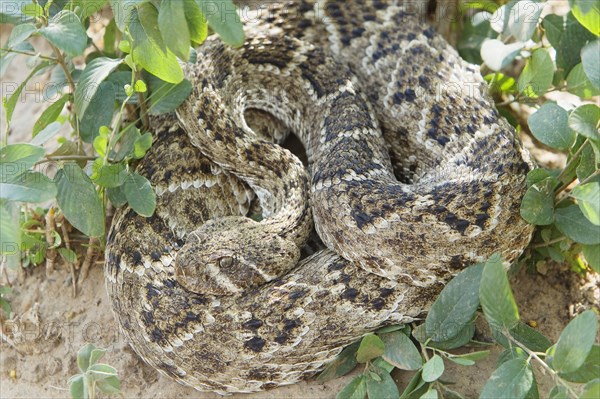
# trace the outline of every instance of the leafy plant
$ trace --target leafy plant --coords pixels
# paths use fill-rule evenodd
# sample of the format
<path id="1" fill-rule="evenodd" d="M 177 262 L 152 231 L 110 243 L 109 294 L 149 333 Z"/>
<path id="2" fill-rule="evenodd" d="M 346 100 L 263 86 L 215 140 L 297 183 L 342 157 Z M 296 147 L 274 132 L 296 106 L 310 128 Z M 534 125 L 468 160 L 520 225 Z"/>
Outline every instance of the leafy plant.
<path id="1" fill-rule="evenodd" d="M 191 91 L 190 83 L 185 80 L 179 60 L 185 61 L 196 56 L 190 45 L 204 42 L 210 26 L 226 43 L 236 46 L 244 42 L 243 30 L 231 0 L 134 1 L 128 0 L 18 0 L 0 9 L 0 22 L 15 24 L 4 48 L 0 48 L 0 76 L 4 74 L 17 54 L 30 56 L 31 73 L 2 99 L 7 122 L 4 140 L 0 149 L 0 210 L 2 229 L 0 236 L 0 252 L 13 266 L 21 262 L 37 264 L 43 261 L 48 249 L 58 249 L 62 256 L 68 248 L 58 248 L 60 244 L 44 241 L 37 234 L 22 234 L 38 226 L 19 204 L 56 202 L 61 213 L 71 225 L 89 237 L 104 238 L 106 206 L 109 202 L 118 207 L 128 204 L 140 215 L 152 216 L 156 205 L 155 195 L 148 180 L 134 171 L 134 163 L 144 156 L 153 143 L 148 124 L 149 116 L 171 112 L 180 105 Z M 21 95 L 30 79 L 45 72 L 51 72 L 52 84 L 43 94 L 48 105 L 35 124 L 29 142 L 7 145 L 8 129 Z M 93 42 L 86 31 L 97 15 L 109 6 L 112 10 L 113 17 L 106 26 L 102 45 Z M 51 54 L 38 53 L 29 42 L 32 37 L 43 37 L 52 50 Z M 60 147 L 51 153 L 43 146 L 52 139 L 58 139 Z M 52 176 L 43 172 L 50 163 L 58 170 Z M 59 136 L 64 129 L 70 131 L 66 136 Z M 85 68 L 79 69 L 81 61 L 85 61 Z"/>
<path id="2" fill-rule="evenodd" d="M 540 19 L 546 3 L 514 0 L 500 6 L 492 2 L 466 2 L 465 6 L 489 10 L 476 13 L 467 23 L 458 47 L 464 57 L 473 62 L 483 62 L 483 71 L 492 71 L 485 76 L 498 100 L 500 109 L 519 129 L 518 115 L 514 118 L 510 105 L 515 103 L 528 104 L 538 109 L 525 121 L 528 129 L 539 142 L 556 151 L 567 152 L 567 165 L 559 170 L 539 169 L 531 171 L 527 177 L 528 189 L 522 201 L 521 216 L 530 223 L 539 226 L 528 254 L 531 265 L 549 258 L 559 262 L 569 262 L 575 270 L 582 271 L 587 266 L 600 273 L 600 133 L 600 107 L 593 103 L 579 105 L 573 109 L 566 109 L 543 96 L 553 92 L 569 92 L 585 100 L 600 94 L 600 65 L 599 54 L 600 9 L 592 1 L 570 1 L 571 10 L 565 15 L 549 14 Z M 518 65 L 525 64 L 520 73 L 514 76 L 515 59 Z"/>
<path id="3" fill-rule="evenodd" d="M 452 390 L 442 379 L 446 361 L 470 367 L 489 355 L 489 350 L 474 351 L 456 355 L 453 350 L 466 345 L 482 345 L 472 340 L 475 330 L 474 323 L 478 315 L 483 315 L 496 342 L 504 348 L 497 367 L 483 388 L 480 398 L 539 398 L 538 386 L 533 373 L 533 366 L 541 367 L 552 377 L 555 384 L 550 397 L 579 398 L 594 393 L 598 388 L 597 374 L 600 369 L 600 346 L 594 344 L 598 329 L 598 316 L 591 310 L 581 313 L 568 324 L 555 344 L 537 331 L 520 321 L 518 309 L 513 297 L 503 263 L 498 255 L 494 255 L 486 263 L 472 266 L 459 273 L 444 289 L 434 303 L 423 324 L 416 326 L 389 326 L 367 335 L 358 343 L 348 346 L 318 377 L 324 381 L 347 374 L 359 364 L 365 365 L 363 373 L 351 381 L 336 397 L 342 399 L 382 398 L 435 398 L 440 397 L 461 398 L 461 394 Z M 401 394 L 389 373 L 395 368 L 416 372 Z"/>
<path id="4" fill-rule="evenodd" d="M 110 395 L 121 395 L 121 383 L 115 368 L 107 364 L 97 362 L 106 354 L 106 349 L 98 348 L 91 344 L 87 344 L 78 351 L 77 358 L 77 364 L 81 373 L 73 376 L 68 380 L 71 399 L 96 399 L 98 391 Z"/>

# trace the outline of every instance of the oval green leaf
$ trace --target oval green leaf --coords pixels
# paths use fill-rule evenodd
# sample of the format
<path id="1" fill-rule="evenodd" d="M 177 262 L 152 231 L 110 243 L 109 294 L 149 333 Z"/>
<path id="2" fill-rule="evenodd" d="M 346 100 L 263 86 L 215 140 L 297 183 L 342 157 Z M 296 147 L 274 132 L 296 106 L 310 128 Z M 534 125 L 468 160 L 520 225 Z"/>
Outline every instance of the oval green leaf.
<path id="1" fill-rule="evenodd" d="M 123 191 L 130 207 L 141 216 L 148 217 L 152 216 L 156 207 L 156 195 L 149 182 L 146 178 L 134 172 L 133 173 L 129 173 L 123 185 Z"/>
<path id="2" fill-rule="evenodd" d="M 594 104 L 585 104 L 574 109 L 569 116 L 568 121 L 569 127 L 578 133 L 592 140 L 600 141 L 600 135 L 598 131 L 598 126 L 600 119 L 600 107 Z"/>
<path id="3" fill-rule="evenodd" d="M 554 103 L 547 102 L 528 118 L 528 124 L 533 135 L 541 142 L 553 148 L 561 150 L 568 150 L 573 144 L 576 137 L 575 133 L 568 127 L 568 115 L 566 110 Z"/>
<path id="4" fill-rule="evenodd" d="M 587 245 L 593 245 L 600 244 L 600 227 L 591 223 L 582 212 L 578 205 L 574 204 L 564 208 L 555 209 L 555 225 L 561 232 L 571 239 L 579 243 Z"/>
<path id="5" fill-rule="evenodd" d="M 356 356 L 356 360 L 360 363 L 365 363 L 384 354 L 384 342 L 377 336 L 373 334 L 368 334 L 361 340 L 360 345 L 357 351 Z"/>
<path id="6" fill-rule="evenodd" d="M 451 280 L 442 291 L 432 306 L 428 314 L 425 322 L 426 334 L 434 341 L 446 341 L 455 337 L 466 325 L 470 323 L 479 305 L 479 285 L 483 269 L 483 264 L 478 264 L 470 267 L 464 270 Z"/>
<path id="7" fill-rule="evenodd" d="M 445 369 L 443 359 L 439 355 L 435 355 L 427 361 L 423 367 L 422 372 L 422 376 L 423 380 L 427 382 L 431 382 L 435 381 L 440 378 L 443 373 Z"/>
<path id="8" fill-rule="evenodd" d="M 417 348 L 407 335 L 400 331 L 393 331 L 395 332 L 385 333 L 379 335 L 384 344 L 384 353 L 382 356 L 385 361 L 400 369 L 407 370 L 418 370 L 423 364 L 421 356 Z"/>
<path id="9" fill-rule="evenodd" d="M 55 179 L 58 191 L 57 194 L 57 200 L 60 207 L 68 221 L 76 228 L 85 234 L 90 237 L 98 237 L 103 235 L 105 230 L 104 215 L 104 209 L 94 186 L 91 180 L 77 164 L 73 163 L 67 163 L 57 174 Z"/>
<path id="10" fill-rule="evenodd" d="M 492 375 L 485 385 L 480 396 L 481 399 L 524 399 L 527 395 L 531 388 L 533 383 L 533 374 L 530 366 L 525 359 L 517 358 L 503 363 Z"/>
<path id="11" fill-rule="evenodd" d="M 64 10 L 52 17 L 49 21 L 48 26 L 42 27 L 38 32 L 43 36 L 51 43 L 70 56 L 76 56 L 82 54 L 87 46 L 87 35 L 78 16 L 74 13 L 70 11 Z"/>
<path id="12" fill-rule="evenodd" d="M 509 282 L 501 259 L 498 254 L 494 254 L 485 264 L 481 279 L 479 292 L 481 304 L 486 318 L 491 326 L 496 328 L 509 330 L 515 326 L 519 320 L 519 314 Z"/>
<path id="13" fill-rule="evenodd" d="M 591 223 L 597 226 L 600 226 L 600 182 L 597 181 L 575 186 L 571 192 L 571 196 L 575 198 L 582 212 Z"/>
<path id="14" fill-rule="evenodd" d="M 561 334 L 555 348 L 552 365 L 555 370 L 560 373 L 571 373 L 576 371 L 582 366 L 591 350 L 598 330 L 598 320 L 596 314 L 591 310 L 587 310 L 575 317 L 565 328 Z"/>

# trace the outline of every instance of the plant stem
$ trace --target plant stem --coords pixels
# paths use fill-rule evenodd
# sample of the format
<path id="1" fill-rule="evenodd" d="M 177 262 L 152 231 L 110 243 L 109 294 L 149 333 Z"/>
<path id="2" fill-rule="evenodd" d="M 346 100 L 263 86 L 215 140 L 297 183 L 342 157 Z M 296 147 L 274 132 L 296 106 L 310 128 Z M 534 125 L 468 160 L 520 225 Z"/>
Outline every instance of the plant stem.
<path id="1" fill-rule="evenodd" d="M 556 383 L 563 386 L 571 397 L 576 398 L 579 396 L 573 391 L 569 385 L 564 383 L 555 370 L 554 370 L 549 366 L 539 357 L 537 353 L 532 351 L 523 344 L 515 339 L 508 333 L 503 332 L 504 336 L 511 342 L 512 342 L 519 347 L 524 351 L 532 358 L 536 360 L 543 368 L 551 374 Z"/>
<path id="2" fill-rule="evenodd" d="M 562 241 L 566 239 L 566 237 L 561 237 L 549 241 L 534 245 L 531 246 L 531 248 L 537 248 L 546 247 Z"/>
<path id="3" fill-rule="evenodd" d="M 67 156 L 46 156 L 46 159 L 40 161 L 35 164 L 38 165 L 45 163 L 56 161 L 79 161 L 83 160 L 88 161 L 92 161 L 96 159 L 96 157 L 81 155 L 71 155 Z"/>
<path id="4" fill-rule="evenodd" d="M 565 176 L 566 171 L 570 169 L 573 163 L 579 160 L 579 156 L 585 147 L 589 143 L 589 139 L 586 139 L 575 153 L 567 163 L 557 178 L 560 182 Z M 565 190 L 573 181 L 573 180 L 566 182 L 555 191 L 555 195 L 556 195 Z"/>
<path id="5" fill-rule="evenodd" d="M 0 48 L 0 51 L 10 52 L 18 54 L 25 55 L 33 57 L 38 57 L 45 60 L 52 61 L 57 63 L 60 61 L 56 58 L 50 57 L 24 51 L 16 50 L 14 49 Z"/>

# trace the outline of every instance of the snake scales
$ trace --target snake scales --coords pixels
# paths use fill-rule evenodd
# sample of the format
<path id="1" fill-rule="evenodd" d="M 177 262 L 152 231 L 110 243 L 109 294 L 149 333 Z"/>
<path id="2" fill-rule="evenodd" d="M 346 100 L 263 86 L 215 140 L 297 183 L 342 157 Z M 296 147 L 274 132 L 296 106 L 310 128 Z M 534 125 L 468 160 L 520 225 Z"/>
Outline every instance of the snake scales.
<path id="1" fill-rule="evenodd" d="M 528 242 L 532 229 L 520 218 L 518 210 L 531 162 L 520 146 L 511 127 L 495 110 L 477 69 L 461 60 L 453 49 L 422 20 L 422 10 L 404 6 L 395 0 L 337 1 L 312 0 L 266 4 L 257 20 L 246 26 L 247 41 L 241 49 L 231 49 L 212 37 L 198 50 L 198 63 L 185 67 L 194 91 L 173 117 L 155 119 L 156 144 L 137 168 L 150 180 L 157 193 L 157 212 L 147 220 L 128 209 L 117 210 L 108 239 L 106 270 L 107 287 L 117 321 L 136 352 L 159 371 L 193 388 L 221 393 L 250 392 L 292 383 L 314 374 L 347 344 L 382 325 L 413 320 L 425 310 L 441 287 L 459 269 L 499 251 L 508 261 L 516 258 Z M 308 169 L 286 149 L 260 138 L 247 126 L 250 120 L 258 121 L 267 113 L 263 128 L 278 137 L 289 130 L 301 139 L 308 157 Z M 317 232 L 327 248 L 299 260 L 312 226 L 313 216 Z M 247 217 L 252 209 L 262 214 L 260 222 Z"/>

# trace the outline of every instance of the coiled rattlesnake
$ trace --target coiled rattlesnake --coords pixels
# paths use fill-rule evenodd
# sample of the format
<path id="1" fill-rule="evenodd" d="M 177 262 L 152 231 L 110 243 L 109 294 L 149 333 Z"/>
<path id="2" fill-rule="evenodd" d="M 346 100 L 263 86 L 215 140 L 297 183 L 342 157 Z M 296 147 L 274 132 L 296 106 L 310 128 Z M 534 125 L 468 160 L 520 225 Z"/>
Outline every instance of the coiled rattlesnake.
<path id="1" fill-rule="evenodd" d="M 514 130 L 498 114 L 485 93 L 486 87 L 477 69 L 461 60 L 453 49 L 422 20 L 421 10 L 408 8 L 396 0 L 376 0 L 363 2 L 314 0 L 266 4 L 259 19 L 246 27 L 247 41 L 241 49 L 231 49 L 211 37 L 198 51 L 198 63 L 186 68 L 195 90 L 173 117 L 156 121 L 157 140 L 137 170 L 149 178 L 159 197 L 156 215 L 145 220 L 129 209 L 117 211 L 108 240 L 106 271 L 108 292 L 119 324 L 137 353 L 157 370 L 198 389 L 222 393 L 249 392 L 291 383 L 313 374 L 348 344 L 383 324 L 412 320 L 424 311 L 442 284 L 460 268 L 499 251 L 507 260 L 514 260 L 529 241 L 532 228 L 520 219 L 518 209 L 531 163 L 515 138 Z M 309 172 L 289 151 L 255 137 L 243 116 L 266 111 L 301 138 L 309 159 Z M 328 248 L 299 261 L 301 249 L 311 230 L 311 210 L 319 235 Z M 246 218 L 256 193 L 263 219 L 259 222 Z"/>

